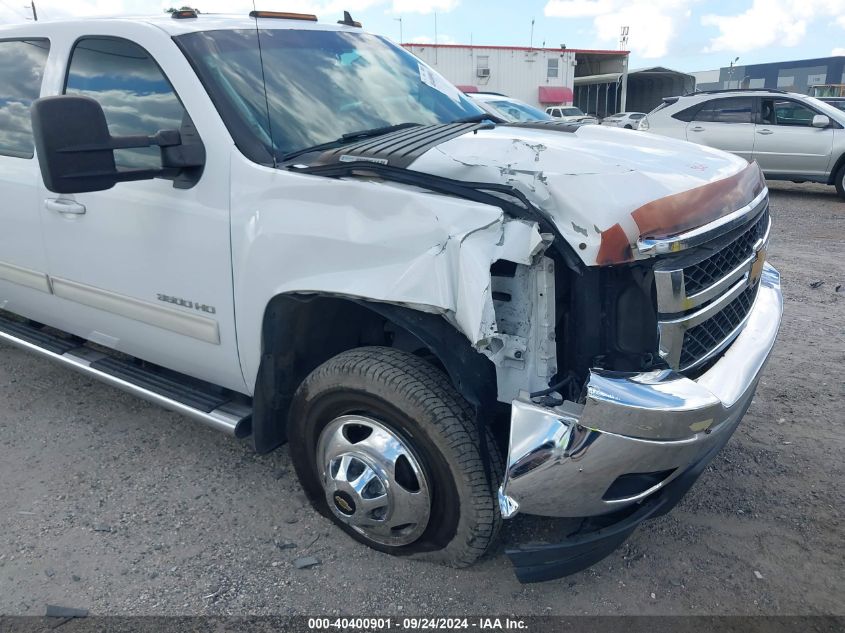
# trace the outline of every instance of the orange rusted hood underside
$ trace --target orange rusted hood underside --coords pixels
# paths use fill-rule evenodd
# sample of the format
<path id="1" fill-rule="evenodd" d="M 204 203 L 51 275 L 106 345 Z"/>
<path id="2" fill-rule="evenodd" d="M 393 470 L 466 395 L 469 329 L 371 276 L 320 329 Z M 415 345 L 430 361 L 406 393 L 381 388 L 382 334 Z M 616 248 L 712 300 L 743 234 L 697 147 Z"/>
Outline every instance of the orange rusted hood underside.
<path id="1" fill-rule="evenodd" d="M 661 239 L 668 238 L 705 225 L 733 212 L 754 200 L 766 186 L 763 175 L 758 165 L 752 162 L 743 170 L 729 177 L 646 203 L 633 211 L 631 215 L 639 230 L 639 238 L 650 238 Z M 601 244 L 597 259 L 599 265 L 619 264 L 633 261 L 633 245 L 620 224 L 616 224 L 601 233 Z"/>

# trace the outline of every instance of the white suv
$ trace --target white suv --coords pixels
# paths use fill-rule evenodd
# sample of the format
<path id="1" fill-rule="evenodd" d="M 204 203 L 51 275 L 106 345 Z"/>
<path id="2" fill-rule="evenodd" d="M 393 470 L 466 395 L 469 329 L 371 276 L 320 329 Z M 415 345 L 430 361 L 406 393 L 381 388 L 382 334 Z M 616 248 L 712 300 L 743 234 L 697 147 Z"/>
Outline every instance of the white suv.
<path id="1" fill-rule="evenodd" d="M 667 98 L 640 122 L 639 130 L 686 140 L 732 152 L 750 161 L 756 161 L 769 179 L 818 182 L 835 185 L 840 196 L 845 197 L 845 112 L 819 100 L 805 95 L 774 90 L 733 90 L 699 92 L 684 96 Z"/>

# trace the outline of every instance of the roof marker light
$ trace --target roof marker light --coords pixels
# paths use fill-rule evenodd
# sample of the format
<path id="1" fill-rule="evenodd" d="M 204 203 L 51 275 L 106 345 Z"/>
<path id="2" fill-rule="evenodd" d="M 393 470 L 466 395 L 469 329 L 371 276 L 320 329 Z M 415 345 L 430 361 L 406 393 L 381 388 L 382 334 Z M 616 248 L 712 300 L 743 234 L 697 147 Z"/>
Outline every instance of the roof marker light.
<path id="1" fill-rule="evenodd" d="M 317 16 L 312 14 L 305 14 L 285 12 L 267 11 L 260 11 L 254 10 L 249 13 L 249 18 L 287 19 L 292 20 L 317 21 Z"/>
<path id="2" fill-rule="evenodd" d="M 171 13 L 171 17 L 174 19 L 194 19 L 198 17 L 197 11 L 193 9 L 184 9 L 182 10 L 176 10 Z"/>

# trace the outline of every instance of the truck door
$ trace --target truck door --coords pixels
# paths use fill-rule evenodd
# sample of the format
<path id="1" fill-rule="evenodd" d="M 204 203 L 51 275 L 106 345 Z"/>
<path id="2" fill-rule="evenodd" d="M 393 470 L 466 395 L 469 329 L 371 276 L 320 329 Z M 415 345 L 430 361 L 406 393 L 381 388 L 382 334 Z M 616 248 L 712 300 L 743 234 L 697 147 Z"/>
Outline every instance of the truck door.
<path id="1" fill-rule="evenodd" d="M 734 153 L 750 161 L 752 157 L 754 142 L 753 97 L 727 97 L 708 100 L 695 114 L 691 122 L 687 124 L 687 140 L 693 142 Z"/>
<path id="2" fill-rule="evenodd" d="M 47 39 L 0 40 L 0 196 L 0 309 L 5 309 L 36 319 L 49 309 L 51 301 L 47 276 L 47 266 L 38 211 L 38 184 L 41 178 L 37 161 L 34 157 L 34 146 L 29 112 L 31 103 L 40 96 L 44 71 L 50 46 Z"/>
<path id="3" fill-rule="evenodd" d="M 760 121 L 756 126 L 754 153 L 754 158 L 767 174 L 784 176 L 795 175 L 822 177 L 826 176 L 833 146 L 834 132 L 833 127 L 823 128 L 812 127 L 813 116 L 820 113 L 804 104 L 790 98 L 761 98 Z"/>
<path id="4" fill-rule="evenodd" d="M 201 85 L 175 44 L 160 31 L 139 25 L 123 37 L 96 35 L 80 37 L 70 45 L 64 85 L 58 92 L 89 96 L 102 104 L 112 136 L 151 135 L 162 129 L 178 129 L 186 122 L 193 123 L 206 148 L 206 163 L 200 179 L 186 188 L 177 188 L 172 180 L 159 179 L 120 183 L 106 191 L 60 196 L 41 187 L 41 212 L 53 291 L 58 301 L 54 325 L 78 335 L 154 363 L 236 390 L 245 391 L 235 340 L 229 223 L 229 158 L 231 143 Z M 158 147 L 115 151 L 118 168 L 157 168 L 161 166 Z"/>

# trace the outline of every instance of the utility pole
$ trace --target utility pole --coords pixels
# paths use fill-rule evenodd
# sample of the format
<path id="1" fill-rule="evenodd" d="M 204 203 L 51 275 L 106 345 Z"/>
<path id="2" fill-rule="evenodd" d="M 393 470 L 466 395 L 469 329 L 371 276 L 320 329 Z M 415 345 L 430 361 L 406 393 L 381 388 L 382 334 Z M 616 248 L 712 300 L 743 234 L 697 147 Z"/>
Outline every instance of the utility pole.
<path id="1" fill-rule="evenodd" d="M 400 45 L 404 43 L 403 34 L 403 19 L 400 15 L 400 17 L 394 19 L 399 22 L 400 37 L 399 40 Z"/>
<path id="2" fill-rule="evenodd" d="M 621 29 L 619 43 L 619 50 L 627 50 L 629 34 L 629 26 L 622 26 Z"/>
<path id="3" fill-rule="evenodd" d="M 437 14 L 435 11 L 434 16 L 434 41 L 435 47 L 434 45 L 435 55 L 435 67 L 438 63 L 438 45 L 437 47 L 438 42 L 437 21 Z"/>
<path id="4" fill-rule="evenodd" d="M 533 48 L 533 35 L 535 20 L 536 19 L 532 18 L 531 23 L 530 39 L 530 43 L 529 48 Z"/>
<path id="5" fill-rule="evenodd" d="M 31 0 L 30 5 L 28 8 L 31 8 L 33 21 L 38 21 L 37 10 L 36 11 L 35 1 Z"/>
<path id="6" fill-rule="evenodd" d="M 729 71 L 728 86 L 729 90 L 733 88 L 732 84 L 733 80 L 734 66 L 739 59 L 738 55 L 735 59 L 730 62 Z"/>

